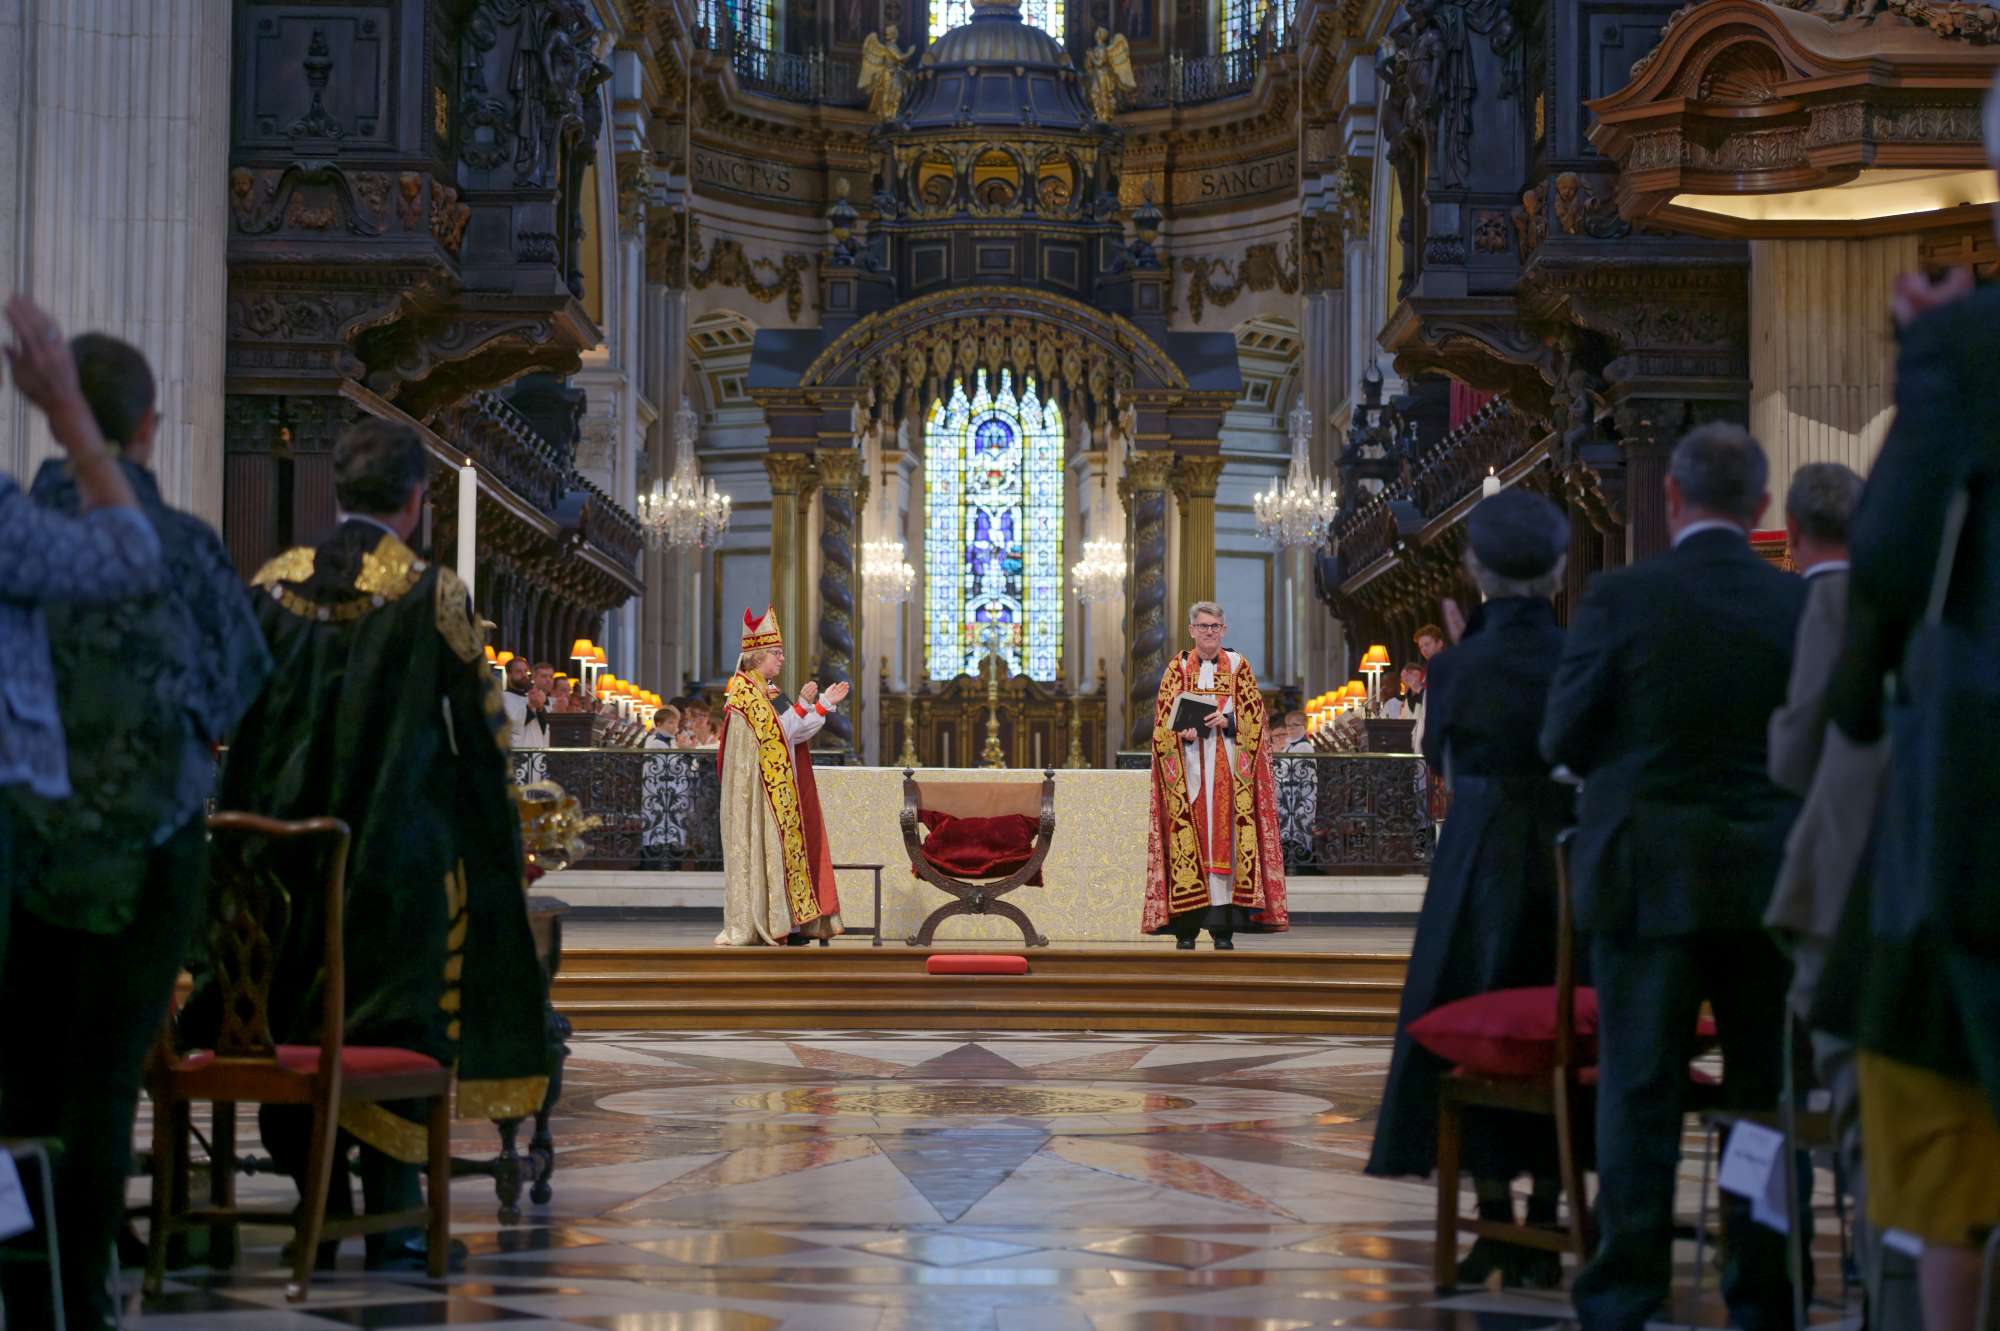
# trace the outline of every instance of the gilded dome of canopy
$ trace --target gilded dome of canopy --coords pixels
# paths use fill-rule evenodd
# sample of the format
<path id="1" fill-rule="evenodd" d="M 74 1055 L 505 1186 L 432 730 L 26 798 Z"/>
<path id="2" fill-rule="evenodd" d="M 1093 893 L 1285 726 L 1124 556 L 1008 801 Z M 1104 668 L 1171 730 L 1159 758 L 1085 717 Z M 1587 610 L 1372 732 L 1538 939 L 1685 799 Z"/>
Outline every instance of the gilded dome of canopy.
<path id="1" fill-rule="evenodd" d="M 990 2 L 975 5 L 972 20 L 943 34 L 931 47 L 924 58 L 927 65 L 1008 64 L 1053 66 L 1068 69 L 1072 64 L 1060 41 L 1042 29 L 1022 21 L 1017 3 Z"/>
<path id="2" fill-rule="evenodd" d="M 1078 131 L 1090 124 L 1076 70 L 1062 44 L 1052 35 L 1022 20 L 1017 0 L 976 0 L 972 19 L 942 36 L 923 54 L 899 124 L 909 130 L 975 127 L 1026 127 Z"/>

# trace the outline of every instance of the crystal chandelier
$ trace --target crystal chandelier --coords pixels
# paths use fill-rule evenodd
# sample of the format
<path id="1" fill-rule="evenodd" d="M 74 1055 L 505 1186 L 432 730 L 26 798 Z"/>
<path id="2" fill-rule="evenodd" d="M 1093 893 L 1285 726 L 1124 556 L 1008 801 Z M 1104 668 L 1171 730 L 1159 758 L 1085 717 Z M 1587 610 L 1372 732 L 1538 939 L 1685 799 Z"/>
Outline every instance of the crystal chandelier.
<path id="1" fill-rule="evenodd" d="M 649 545 L 654 548 L 697 549 L 717 542 L 728 527 L 732 500 L 717 491 L 712 479 L 704 483 L 699 474 L 694 452 L 698 418 L 685 397 L 675 415 L 676 462 L 671 479 L 663 485 L 656 481 L 652 492 L 638 497 L 638 516 Z"/>
<path id="2" fill-rule="evenodd" d="M 885 604 L 899 604 L 908 600 L 913 590 L 915 570 L 905 557 L 905 547 L 901 541 L 883 540 L 864 543 L 861 573 L 865 592 L 870 601 Z"/>
<path id="3" fill-rule="evenodd" d="M 1124 542 L 1116 540 L 1099 539 L 1086 542 L 1084 549 L 1084 558 L 1071 565 L 1070 575 L 1079 602 L 1084 604 L 1113 602 L 1122 595 L 1127 568 Z"/>
<path id="4" fill-rule="evenodd" d="M 1253 500 L 1258 533 L 1279 547 L 1310 546 L 1321 544 L 1337 512 L 1337 497 L 1330 483 L 1313 477 L 1306 454 L 1312 431 L 1312 413 L 1301 402 L 1289 414 L 1292 449 L 1289 472 L 1282 489 L 1274 479 L 1270 489 Z"/>

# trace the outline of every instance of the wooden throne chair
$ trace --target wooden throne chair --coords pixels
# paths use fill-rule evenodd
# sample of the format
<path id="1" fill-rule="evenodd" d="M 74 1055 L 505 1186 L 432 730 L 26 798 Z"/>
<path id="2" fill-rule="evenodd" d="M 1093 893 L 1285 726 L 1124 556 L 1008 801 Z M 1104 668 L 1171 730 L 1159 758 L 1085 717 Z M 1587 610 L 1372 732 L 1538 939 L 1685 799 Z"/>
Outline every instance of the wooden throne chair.
<path id="1" fill-rule="evenodd" d="M 1044 769 L 1040 787 L 1020 781 L 921 782 L 912 768 L 905 768 L 900 824 L 913 875 L 954 898 L 932 912 L 906 941 L 912 947 L 930 946 L 942 922 L 961 915 L 997 915 L 1018 925 L 1028 947 L 1048 946 L 1021 906 L 1001 898 L 1026 885 L 1037 884 L 1055 832 L 1054 769 Z"/>

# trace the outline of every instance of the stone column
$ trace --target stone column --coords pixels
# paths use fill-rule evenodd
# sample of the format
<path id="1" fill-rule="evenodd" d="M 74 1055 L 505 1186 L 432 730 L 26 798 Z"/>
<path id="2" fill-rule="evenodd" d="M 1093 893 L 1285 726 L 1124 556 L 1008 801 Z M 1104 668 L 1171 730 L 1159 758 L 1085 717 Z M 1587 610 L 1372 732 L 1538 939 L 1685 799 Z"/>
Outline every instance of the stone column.
<path id="1" fill-rule="evenodd" d="M 1167 489 L 1175 458 L 1166 450 L 1137 450 L 1128 455 L 1126 474 L 1118 488 L 1128 514 L 1132 566 L 1126 635 L 1128 646 L 1126 671 L 1128 706 L 1127 747 L 1150 748 L 1155 698 L 1168 654 L 1167 591 Z"/>
<path id="2" fill-rule="evenodd" d="M 638 488 L 646 490 L 670 477 L 673 465 L 673 418 L 685 388 L 684 291 L 656 282 L 647 282 L 642 302 L 641 388 L 652 414 L 641 442 L 646 464 Z M 685 556 L 650 546 L 642 556 L 644 587 L 641 601 L 639 640 L 642 669 L 664 694 L 679 690 L 684 675 L 698 671 L 699 625 L 689 638 L 683 601 L 688 598 L 690 576 L 707 556 L 701 550 Z"/>
<path id="3" fill-rule="evenodd" d="M 819 604 L 817 630 L 819 653 L 818 680 L 822 688 L 843 680 L 855 685 L 848 704 L 828 718 L 826 730 L 846 748 L 854 748 L 854 722 L 861 699 L 854 658 L 857 623 L 855 554 L 858 512 L 867 492 L 861 451 L 850 447 L 821 449 L 816 456 L 821 493 Z"/>
<path id="4" fill-rule="evenodd" d="M 878 752 L 881 698 L 884 682 L 879 663 L 889 662 L 887 688 L 897 692 L 907 687 L 911 674 L 907 653 L 909 602 L 894 604 L 873 601 L 864 581 L 859 593 L 868 602 L 861 623 L 855 692 L 865 704 L 851 709 L 857 718 L 872 718 L 858 728 L 857 750 L 871 766 L 887 762 L 896 755 Z M 902 540 L 908 561 L 915 565 L 921 557 L 911 546 L 906 530 L 915 458 L 895 447 L 895 436 L 885 436 L 870 466 L 878 492 L 873 498 L 877 518 L 856 524 L 866 540 Z M 912 602 L 919 596 L 913 588 Z"/>
<path id="5" fill-rule="evenodd" d="M 153 465 L 165 500 L 221 525 L 229 130 L 233 7 L 210 0 L 160 0 L 113 6 L 30 0 L 0 6 L 0 254 L 11 267 L 0 273 L 0 287 L 26 291 L 52 312 L 66 334 L 96 330 L 130 341 L 144 353 L 156 378 L 161 422 Z M 45 425 L 17 393 L 0 393 L 0 466 L 26 482 L 39 460 L 55 451 Z"/>
<path id="6" fill-rule="evenodd" d="M 797 453 L 772 453 L 764 458 L 772 494 L 771 542 L 771 602 L 788 643 L 786 666 L 779 678 L 780 687 L 792 693 L 804 675 L 804 663 L 809 657 L 811 639 L 801 618 L 800 582 L 794 571 L 803 561 L 798 539 L 801 483 L 813 466 L 811 457 Z"/>
<path id="7" fill-rule="evenodd" d="M 1183 612 L 1197 601 L 1214 599 L 1216 563 L 1215 500 L 1224 461 L 1218 452 L 1179 455 L 1174 468 L 1173 488 L 1180 507 L 1181 535 L 1177 610 Z"/>
<path id="8" fill-rule="evenodd" d="M 817 552 L 814 500 L 821 486 L 814 455 L 806 455 L 806 468 L 799 477 L 799 491 L 795 513 L 794 557 L 790 571 L 794 585 L 793 599 L 796 628 L 788 621 L 785 629 L 789 641 L 796 644 L 795 651 L 787 653 L 797 674 L 788 671 L 788 688 L 793 689 L 811 677 L 816 658 L 815 556 Z"/>

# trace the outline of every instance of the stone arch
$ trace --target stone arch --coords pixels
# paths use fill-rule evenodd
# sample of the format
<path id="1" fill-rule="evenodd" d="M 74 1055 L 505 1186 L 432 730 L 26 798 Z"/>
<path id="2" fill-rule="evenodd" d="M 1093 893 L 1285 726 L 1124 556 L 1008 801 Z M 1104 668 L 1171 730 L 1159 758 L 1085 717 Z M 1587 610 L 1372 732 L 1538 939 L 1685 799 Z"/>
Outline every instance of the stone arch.
<path id="1" fill-rule="evenodd" d="M 1147 390 L 1187 390 L 1187 375 L 1153 339 L 1125 319 L 1065 297 L 1014 287 L 971 287 L 918 298 L 858 322 L 820 352 L 801 377 L 800 390 L 810 396 L 846 396 L 856 404 L 860 428 L 895 432 L 907 421 L 914 441 L 931 403 L 951 380 L 984 369 L 997 379 L 1000 369 L 1037 377 L 1044 396 L 1056 396 L 1069 420 L 1084 419 L 1100 440 L 1127 424 L 1128 408 Z"/>

